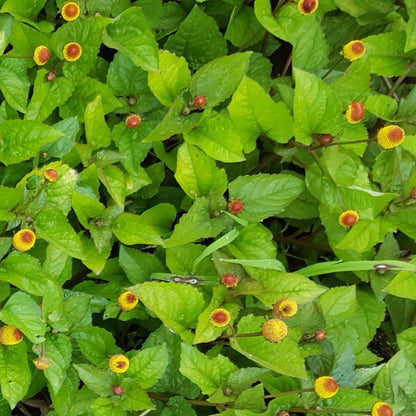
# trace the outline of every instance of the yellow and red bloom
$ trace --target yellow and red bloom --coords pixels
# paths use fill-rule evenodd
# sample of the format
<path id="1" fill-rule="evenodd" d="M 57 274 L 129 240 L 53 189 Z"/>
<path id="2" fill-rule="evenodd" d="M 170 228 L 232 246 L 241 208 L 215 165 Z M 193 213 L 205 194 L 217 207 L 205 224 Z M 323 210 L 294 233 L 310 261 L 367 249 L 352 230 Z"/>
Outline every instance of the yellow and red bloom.
<path id="1" fill-rule="evenodd" d="M 298 307 L 297 302 L 294 300 L 286 298 L 284 298 L 277 300 L 273 305 L 273 313 L 275 316 L 283 319 L 292 317 L 297 313 Z"/>
<path id="2" fill-rule="evenodd" d="M 343 54 L 345 58 L 351 61 L 354 61 L 360 58 L 365 52 L 365 46 L 361 40 L 353 40 L 343 46 Z"/>
<path id="3" fill-rule="evenodd" d="M 81 56 L 82 54 L 82 48 L 80 44 L 76 42 L 69 42 L 64 46 L 63 51 L 63 55 L 65 60 L 71 62 L 77 61 Z"/>
<path id="4" fill-rule="evenodd" d="M 49 182 L 56 182 L 58 178 L 58 172 L 54 169 L 46 169 L 43 174 L 45 179 Z"/>
<path id="5" fill-rule="evenodd" d="M 379 145 L 385 149 L 390 149 L 395 147 L 401 144 L 405 137 L 405 133 L 403 129 L 396 125 L 390 125 L 382 128 L 378 131 L 377 136 L 377 141 Z"/>
<path id="6" fill-rule="evenodd" d="M 109 368 L 112 372 L 120 374 L 125 372 L 128 370 L 129 366 L 129 359 L 125 356 L 121 354 L 118 354 L 111 356 L 109 360 Z"/>
<path id="7" fill-rule="evenodd" d="M 228 325 L 231 319 L 231 315 L 230 315 L 229 311 L 223 308 L 218 308 L 214 310 L 213 310 L 210 315 L 210 320 L 211 324 L 217 327 L 222 327 Z"/>
<path id="8" fill-rule="evenodd" d="M 329 398 L 335 396 L 338 390 L 338 385 L 336 381 L 332 378 L 328 376 L 324 376 L 317 379 L 316 378 L 314 385 L 314 389 L 317 395 L 322 398 Z"/>
<path id="9" fill-rule="evenodd" d="M 339 224 L 343 226 L 344 227 L 350 227 L 354 225 L 358 222 L 359 218 L 359 215 L 357 211 L 353 210 L 349 210 L 343 211 L 340 215 L 338 219 Z"/>
<path id="10" fill-rule="evenodd" d="M 34 358 L 33 362 L 35 366 L 38 370 L 44 370 L 48 368 L 51 364 L 50 360 L 46 357 L 39 357 L 35 359 Z"/>
<path id="11" fill-rule="evenodd" d="M 4 345 L 15 345 L 21 342 L 23 338 L 23 334 L 22 333 L 19 329 L 14 326 L 10 325 L 5 325 L 0 328 L 0 343 Z"/>
<path id="12" fill-rule="evenodd" d="M 279 342 L 287 336 L 288 332 L 288 327 L 281 319 L 273 318 L 266 321 L 262 326 L 261 332 L 265 339 L 274 342 Z"/>
<path id="13" fill-rule="evenodd" d="M 222 276 L 221 281 L 224 286 L 228 288 L 233 288 L 237 286 L 238 282 L 238 277 L 232 274 L 226 274 Z"/>
<path id="14" fill-rule="evenodd" d="M 317 9 L 319 5 L 319 1 L 317 0 L 300 0 L 297 4 L 297 9 L 298 7 L 299 12 L 305 15 L 309 15 L 315 12 Z"/>
<path id="15" fill-rule="evenodd" d="M 229 211 L 233 214 L 238 214 L 242 212 L 244 207 L 242 201 L 238 200 L 232 200 L 228 205 L 228 207 Z"/>
<path id="16" fill-rule="evenodd" d="M 14 234 L 12 241 L 13 247 L 17 250 L 23 252 L 30 250 L 34 245 L 36 240 L 36 237 L 33 231 L 29 229 L 22 229 Z"/>
<path id="17" fill-rule="evenodd" d="M 77 19 L 79 17 L 80 13 L 80 8 L 78 4 L 74 2 L 68 2 L 63 5 L 63 6 L 61 10 L 61 14 L 63 18 L 67 21 L 73 21 Z"/>
<path id="18" fill-rule="evenodd" d="M 49 59 L 50 55 L 50 53 L 47 47 L 42 45 L 37 47 L 36 47 L 33 54 L 33 59 L 36 64 L 40 66 L 45 65 Z"/>
<path id="19" fill-rule="evenodd" d="M 354 124 L 360 122 L 364 116 L 365 112 L 365 111 L 364 107 L 362 103 L 357 101 L 352 101 L 348 106 L 347 110 L 345 114 L 346 119 L 349 123 Z"/>
<path id="20" fill-rule="evenodd" d="M 125 124 L 127 127 L 132 129 L 138 127 L 141 123 L 141 117 L 137 114 L 131 114 L 126 118 L 125 123 Z"/>
<path id="21" fill-rule="evenodd" d="M 392 409 L 387 403 L 383 402 L 377 402 L 372 406 L 371 416 L 393 416 L 393 411 Z"/>
<path id="22" fill-rule="evenodd" d="M 138 302 L 138 297 L 131 292 L 128 291 L 123 293 L 118 297 L 117 304 L 121 310 L 126 311 L 130 311 L 135 308 Z"/>

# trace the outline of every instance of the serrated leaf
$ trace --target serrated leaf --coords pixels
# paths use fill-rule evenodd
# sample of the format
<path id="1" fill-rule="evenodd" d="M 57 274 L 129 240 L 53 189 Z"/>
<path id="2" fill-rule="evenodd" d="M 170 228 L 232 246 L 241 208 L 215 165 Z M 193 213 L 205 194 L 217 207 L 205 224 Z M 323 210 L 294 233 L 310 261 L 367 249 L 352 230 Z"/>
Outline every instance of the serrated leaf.
<path id="1" fill-rule="evenodd" d="M 104 118 L 104 111 L 103 111 L 101 95 L 97 95 L 97 96 L 94 100 L 87 104 L 84 115 L 85 125 L 85 132 L 87 143 L 91 144 L 94 150 L 103 147 L 107 147 L 111 142 L 111 134 L 110 130 L 107 125 Z"/>
<path id="2" fill-rule="evenodd" d="M 13 20 L 12 16 L 7 14 L 5 14 L 0 16 L 0 34 L 1 32 L 0 39 L 0 54 L 1 56 L 9 43 L 9 39 L 12 32 Z"/>
<path id="3" fill-rule="evenodd" d="M 16 3 L 12 0 L 6 0 L 3 5 L 1 12 L 8 12 L 12 14 L 30 19 L 35 21 L 36 16 L 41 10 L 44 6 L 47 0 L 23 0 Z"/>
<path id="4" fill-rule="evenodd" d="M 396 101 L 391 97 L 384 95 L 371 95 L 366 99 L 365 104 L 365 110 L 367 110 L 375 116 L 384 120 L 391 120 L 396 112 L 398 106 Z"/>
<path id="5" fill-rule="evenodd" d="M 101 396 L 108 396 L 113 395 L 112 386 L 117 384 L 118 379 L 116 374 L 111 372 L 107 370 L 100 369 L 88 364 L 72 364 L 77 371 L 81 380 L 85 383 L 86 386 L 97 394 Z"/>
<path id="6" fill-rule="evenodd" d="M 19 191 L 15 189 L 2 186 L 0 186 L 0 221 L 7 221 L 12 219 L 16 216 L 12 211 L 21 201 L 23 198 L 23 194 Z"/>
<path id="7" fill-rule="evenodd" d="M 356 305 L 356 297 L 355 286 L 336 287 L 330 289 L 320 296 L 318 302 L 325 317 L 328 324 L 329 325 L 345 319 L 353 315 Z"/>

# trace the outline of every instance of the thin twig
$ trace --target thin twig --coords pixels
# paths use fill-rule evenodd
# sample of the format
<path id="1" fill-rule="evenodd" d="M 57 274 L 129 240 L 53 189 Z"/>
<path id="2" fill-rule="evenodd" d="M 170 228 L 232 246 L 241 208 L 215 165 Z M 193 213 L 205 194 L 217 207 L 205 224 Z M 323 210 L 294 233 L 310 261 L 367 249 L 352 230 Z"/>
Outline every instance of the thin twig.
<path id="1" fill-rule="evenodd" d="M 416 62 L 415 60 L 411 60 L 403 73 L 395 82 L 390 90 L 387 95 L 390 96 L 392 96 L 396 90 L 401 84 L 407 76 L 412 70 L 416 68 Z"/>

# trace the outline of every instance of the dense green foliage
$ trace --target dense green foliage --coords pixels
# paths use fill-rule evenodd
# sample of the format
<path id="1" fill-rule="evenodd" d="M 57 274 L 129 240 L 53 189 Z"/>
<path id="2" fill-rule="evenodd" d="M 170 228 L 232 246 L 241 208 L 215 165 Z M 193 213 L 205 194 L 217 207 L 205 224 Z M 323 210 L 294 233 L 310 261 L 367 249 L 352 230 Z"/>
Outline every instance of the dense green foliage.
<path id="1" fill-rule="evenodd" d="M 0 355 L 0 415 L 97 416 L 186 416 L 222 414 L 226 416 L 273 416 L 282 410 L 298 414 L 370 414 L 375 402 L 387 402 L 397 416 L 416 414 L 416 266 L 413 256 L 416 251 L 416 87 L 416 1 L 320 0 L 317 10 L 305 15 L 295 1 L 247 0 L 79 0 L 80 15 L 69 22 L 61 0 L 0 0 L 0 324 Z M 265 339 L 260 332 L 276 301 L 285 297 L 297 301 L 299 311 L 287 320 L 288 335 L 276 343 Z M 332 376 L 340 388 L 335 396 L 321 399 L 311 388 L 320 376 Z M 342 47 L 355 39 L 366 51 L 355 56 Z M 238 285 L 228 288 L 220 280 L 228 273 L 238 277 Z M 391 141 L 405 131 L 403 143 Z"/>

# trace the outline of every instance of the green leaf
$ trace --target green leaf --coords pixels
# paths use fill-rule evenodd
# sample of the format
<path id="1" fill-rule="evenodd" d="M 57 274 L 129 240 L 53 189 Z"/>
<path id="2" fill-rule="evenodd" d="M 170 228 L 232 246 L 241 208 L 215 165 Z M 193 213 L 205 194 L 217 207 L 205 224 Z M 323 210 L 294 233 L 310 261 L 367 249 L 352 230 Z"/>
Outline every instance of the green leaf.
<path id="1" fill-rule="evenodd" d="M 16 216 L 12 211 L 21 201 L 23 197 L 22 193 L 16 189 L 0 186 L 0 220 L 3 221 L 11 220 Z"/>
<path id="2" fill-rule="evenodd" d="M 394 278 L 383 290 L 384 291 L 398 297 L 416 300 L 416 282 L 414 277 L 416 273 L 407 271 L 400 271 Z"/>
<path id="3" fill-rule="evenodd" d="M 38 14 L 44 6 L 47 0 L 23 0 L 16 3 L 15 1 L 11 0 L 6 0 L 3 5 L 1 12 L 8 12 L 12 14 L 30 19 L 34 21 Z"/>
<path id="4" fill-rule="evenodd" d="M 37 72 L 34 87 L 33 94 L 30 101 L 25 118 L 28 120 L 32 120 L 40 122 L 44 121 L 53 111 L 57 107 L 65 103 L 70 97 L 74 89 L 73 83 L 69 80 L 63 77 L 56 77 L 54 81 L 50 82 L 46 80 L 46 75 L 49 71 L 42 69 Z"/>
<path id="5" fill-rule="evenodd" d="M 319 78 L 312 74 L 295 68 L 294 73 L 296 83 L 294 101 L 295 136 L 298 142 L 308 145 L 311 141 L 311 134 L 316 133 L 336 135 L 339 132 L 341 124 L 341 114 L 342 110 L 338 99 L 329 87 Z"/>
<path id="6" fill-rule="evenodd" d="M 227 187 L 227 177 L 224 169 L 218 168 L 213 160 L 207 156 L 201 151 L 191 145 L 184 143 L 179 147 L 177 157 L 177 166 L 175 174 L 175 178 L 187 195 L 194 199 L 203 196 L 209 197 L 212 193 L 216 193 L 222 195 L 225 191 Z"/>
<path id="7" fill-rule="evenodd" d="M 180 396 L 175 396 L 170 398 L 162 412 L 160 416 L 197 416 L 190 403 L 184 398 Z"/>
<path id="8" fill-rule="evenodd" d="M 241 337 L 239 338 L 231 338 L 230 343 L 231 347 L 259 365 L 273 370 L 281 374 L 299 378 L 306 378 L 306 373 L 303 359 L 296 343 L 287 337 L 278 343 L 272 343 L 261 337 Z M 237 334 L 260 332 L 264 318 L 259 316 L 248 315 L 239 320 Z"/>
<path id="9" fill-rule="evenodd" d="M 173 283 L 151 282 L 145 282 L 137 287 L 137 293 L 140 299 L 144 304 L 148 308 L 170 329 L 181 336 L 185 342 L 191 343 L 195 335 L 188 329 L 196 326 L 195 325 L 198 317 L 204 306 L 203 298 L 196 288 L 186 285 Z"/>
<path id="10" fill-rule="evenodd" d="M 180 366 L 180 372 L 200 387 L 203 394 L 211 395 L 219 388 L 220 388 L 224 385 L 230 374 L 236 370 L 235 365 L 226 357 L 220 354 L 211 359 L 204 354 L 199 352 L 197 348 L 186 344 L 182 344 L 182 348 Z"/>
<path id="11" fill-rule="evenodd" d="M 112 165 L 102 168 L 97 168 L 98 176 L 101 182 L 105 187 L 118 207 L 122 208 L 124 205 L 126 193 L 127 184 L 127 180 L 126 176 L 123 171 L 116 166 Z"/>
<path id="12" fill-rule="evenodd" d="M 149 72 L 148 77 L 148 85 L 154 94 L 163 105 L 167 106 L 171 106 L 178 95 L 183 91 L 188 88 L 191 77 L 187 62 L 183 57 L 178 57 L 166 51 L 159 51 L 159 72 Z"/>
<path id="13" fill-rule="evenodd" d="M 269 32 L 278 38 L 286 40 L 284 29 L 281 25 L 275 18 L 272 13 L 270 1 L 268 0 L 255 0 L 254 7 L 254 11 L 257 19 L 262 26 Z"/>
<path id="14" fill-rule="evenodd" d="M 168 364 L 168 351 L 165 345 L 160 345 L 158 346 L 142 349 L 130 359 L 130 363 L 127 375 L 138 381 L 141 388 L 147 389 L 155 384 L 163 375 Z"/>
<path id="15" fill-rule="evenodd" d="M 130 7 L 114 19 L 105 29 L 103 36 L 103 40 L 106 46 L 119 50 L 126 54 L 132 61 L 136 65 L 147 71 L 158 72 L 159 59 L 158 46 L 150 29 L 142 10 L 137 7 Z"/>
<path id="16" fill-rule="evenodd" d="M 384 95 L 371 95 L 366 99 L 365 104 L 365 110 L 367 110 L 378 118 L 385 120 L 391 120 L 396 112 L 398 106 L 396 101 L 392 98 L 388 96 Z"/>
<path id="17" fill-rule="evenodd" d="M 46 325 L 42 318 L 42 314 L 39 305 L 27 294 L 23 292 L 16 292 L 10 296 L 7 302 L 0 312 L 0 319 L 7 324 L 12 325 L 20 329 L 23 334 L 33 343 L 40 343 L 44 341 L 44 337 L 46 330 Z"/>
<path id="18" fill-rule="evenodd" d="M 78 236 L 61 211 L 55 205 L 45 205 L 45 206 L 36 218 L 35 227 L 38 236 L 61 250 L 68 255 L 82 260 L 84 257 L 82 245 Z"/>
<path id="19" fill-rule="evenodd" d="M 240 176 L 229 184 L 230 200 L 241 200 L 244 206 L 243 211 L 238 216 L 244 219 L 254 222 L 258 222 L 268 217 L 278 214 L 304 191 L 304 184 L 302 180 L 295 176 L 284 173 L 278 174 L 261 174 L 249 176 Z"/>
<path id="20" fill-rule="evenodd" d="M 104 205 L 98 201 L 83 195 L 77 192 L 72 192 L 72 206 L 76 215 L 82 226 L 86 228 L 90 228 L 90 220 L 98 218 L 104 215 L 105 209 Z"/>
<path id="21" fill-rule="evenodd" d="M 409 328 L 397 335 L 397 340 L 400 350 L 404 351 L 409 359 L 416 365 L 416 327 L 412 327 L 414 328 Z"/>
<path id="22" fill-rule="evenodd" d="M 233 408 L 238 409 L 244 409 L 245 411 L 260 412 L 264 407 L 264 394 L 265 396 L 264 388 L 262 382 L 249 389 L 241 393 L 234 403 Z"/>
<path id="23" fill-rule="evenodd" d="M 416 48 L 416 31 L 415 33 L 416 25 L 416 15 L 415 11 L 416 7 L 416 3 L 415 0 L 405 0 L 406 7 L 409 19 L 405 26 L 406 38 L 406 42 L 404 50 L 406 53 L 411 50 Z"/>
<path id="24" fill-rule="evenodd" d="M 75 369 L 71 366 L 67 369 L 66 375 L 61 387 L 57 393 L 50 389 L 50 393 L 52 401 L 54 408 L 59 415 L 66 416 L 70 415 L 70 409 L 74 401 L 74 396 L 78 389 L 79 385 L 79 377 Z"/>
<path id="25" fill-rule="evenodd" d="M 107 147 L 111 142 L 111 134 L 110 130 L 107 125 L 104 118 L 104 113 L 102 105 L 101 95 L 97 95 L 97 97 L 86 106 L 84 117 L 85 123 L 85 133 L 87 142 L 95 149 L 103 147 Z"/>
<path id="26" fill-rule="evenodd" d="M 356 305 L 356 299 L 355 286 L 348 286 L 346 287 L 336 287 L 328 290 L 320 296 L 318 302 L 328 324 L 328 325 L 332 325 L 349 317 L 354 313 Z"/>
<path id="27" fill-rule="evenodd" d="M 31 375 L 27 359 L 26 343 L 22 342 L 19 344 L 5 348 L 0 348 L 0 383 L 2 396 L 6 399 L 10 407 L 13 409 L 19 401 L 23 399 L 29 387 L 31 379 Z"/>
<path id="28" fill-rule="evenodd" d="M 247 52 L 244 53 L 237 53 L 212 60 L 197 71 L 192 77 L 190 87 L 190 91 L 193 96 L 202 95 L 206 96 L 206 107 L 213 107 L 226 100 L 237 88 L 247 70 L 251 53 Z"/>
<path id="29" fill-rule="evenodd" d="M 174 53 L 178 56 L 183 56 L 188 62 L 192 69 L 196 69 L 218 57 L 226 55 L 227 51 L 227 45 L 214 19 L 201 11 L 201 10 L 196 4 L 186 18 L 181 24 L 175 34 L 170 36 L 165 45 L 166 49 Z M 209 37 L 206 36 L 209 32 Z"/>
<path id="30" fill-rule="evenodd" d="M 129 378 L 125 378 L 121 384 L 124 389 L 123 398 L 120 404 L 123 409 L 127 410 L 136 411 L 146 409 L 154 409 L 154 405 L 144 390 L 140 386 L 139 382 L 133 379 Z"/>
<path id="31" fill-rule="evenodd" d="M 9 43 L 9 39 L 12 32 L 13 20 L 12 16 L 7 14 L 4 14 L 0 16 L 0 34 L 1 32 L 0 41 L 0 54 L 1 56 L 4 52 L 4 51 Z"/>
<path id="32" fill-rule="evenodd" d="M 222 113 L 210 112 L 205 112 L 196 127 L 188 131 L 184 132 L 184 138 L 187 143 L 198 146 L 209 156 L 217 160 L 224 162 L 237 162 L 245 160 L 242 152 L 243 148 L 240 137 L 231 119 Z"/>
<path id="33" fill-rule="evenodd" d="M 81 327 L 72 333 L 72 337 L 76 340 L 79 348 L 83 355 L 93 364 L 104 369 L 108 369 L 108 359 L 113 355 L 121 352 L 120 348 L 116 347 L 114 338 L 108 331 L 103 328 L 97 327 Z"/>
<path id="34" fill-rule="evenodd" d="M 88 364 L 72 364 L 78 373 L 80 378 L 86 386 L 97 394 L 101 396 L 109 396 L 113 394 L 112 387 L 113 386 L 118 384 L 118 378 L 116 374 L 111 372 L 107 370 L 100 369 Z"/>
<path id="35" fill-rule="evenodd" d="M 97 397 L 91 406 L 94 416 L 126 416 L 126 411 L 114 405 L 110 398 L 106 397 Z"/>
<path id="36" fill-rule="evenodd" d="M 35 156 L 43 145 L 57 139 L 64 134 L 42 123 L 28 120 L 8 120 L 1 123 L 0 128 L 0 134 L 1 138 L 0 147 L 0 160 L 3 164 L 7 165 L 21 162 Z"/>
<path id="37" fill-rule="evenodd" d="M 232 121 L 244 139 L 244 147 L 246 152 L 252 151 L 255 147 L 257 137 L 263 133 L 271 139 L 279 143 L 287 143 L 293 135 L 293 119 L 284 103 L 280 102 L 276 103 L 264 90 L 259 84 L 245 76 L 234 94 L 228 109 Z"/>

